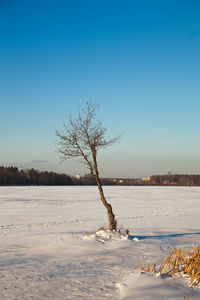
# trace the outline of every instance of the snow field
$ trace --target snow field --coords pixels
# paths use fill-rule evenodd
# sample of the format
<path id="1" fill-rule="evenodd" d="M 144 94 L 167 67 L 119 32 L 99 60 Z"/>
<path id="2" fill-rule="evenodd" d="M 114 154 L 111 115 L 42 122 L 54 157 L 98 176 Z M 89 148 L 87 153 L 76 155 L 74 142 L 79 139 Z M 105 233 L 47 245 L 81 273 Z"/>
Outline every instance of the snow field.
<path id="1" fill-rule="evenodd" d="M 37 299 L 128 299 L 182 299 L 185 295 L 192 299 L 200 299 L 200 288 L 190 289 L 186 279 L 161 278 L 135 273 L 140 262 L 144 260 L 145 264 L 154 262 L 158 265 L 173 246 L 190 248 L 200 243 L 200 187 L 104 187 L 106 198 L 112 205 L 118 221 L 118 225 L 130 231 L 130 238 L 115 234 L 111 236 L 109 232 L 101 232 L 94 236 L 82 238 L 86 231 L 94 232 L 98 227 L 107 225 L 107 214 L 99 198 L 97 187 L 0 187 L 0 299 L 18 300 Z"/>

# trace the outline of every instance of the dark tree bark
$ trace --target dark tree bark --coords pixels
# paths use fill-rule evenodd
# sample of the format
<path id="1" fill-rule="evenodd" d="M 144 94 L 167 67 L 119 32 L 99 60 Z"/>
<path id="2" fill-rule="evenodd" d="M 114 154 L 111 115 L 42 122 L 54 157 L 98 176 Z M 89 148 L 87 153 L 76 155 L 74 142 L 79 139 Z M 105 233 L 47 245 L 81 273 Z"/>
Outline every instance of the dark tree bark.
<path id="1" fill-rule="evenodd" d="M 97 184 L 100 195 L 101 200 L 104 206 L 106 207 L 108 215 L 109 223 L 109 229 L 112 230 L 117 230 L 117 221 L 113 212 L 111 204 L 109 204 L 106 200 L 102 186 L 99 176 L 99 175 L 96 158 L 96 152 L 94 148 L 92 152 L 93 152 L 94 170 L 95 172 L 93 176 L 95 177 Z"/>

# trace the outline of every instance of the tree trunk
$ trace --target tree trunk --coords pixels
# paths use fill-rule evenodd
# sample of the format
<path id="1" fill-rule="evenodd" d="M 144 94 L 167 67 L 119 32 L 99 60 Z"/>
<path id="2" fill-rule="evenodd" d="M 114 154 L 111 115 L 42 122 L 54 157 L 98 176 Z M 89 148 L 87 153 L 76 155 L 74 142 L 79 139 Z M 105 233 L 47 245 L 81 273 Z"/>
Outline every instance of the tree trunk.
<path id="1" fill-rule="evenodd" d="M 100 195 L 101 200 L 106 208 L 108 213 L 109 224 L 109 228 L 111 231 L 116 230 L 117 230 L 117 219 L 116 221 L 115 216 L 113 212 L 111 204 L 109 204 L 106 200 L 100 180 L 99 176 L 97 175 L 98 176 L 94 176 L 96 177 L 96 181 L 97 181 L 98 188 Z"/>
<path id="2" fill-rule="evenodd" d="M 97 151 L 93 150 L 93 154 L 94 168 L 95 172 L 94 176 L 96 180 L 98 188 L 100 195 L 101 200 L 106 208 L 108 213 L 109 224 L 109 228 L 112 232 L 114 229 L 116 232 L 117 228 L 117 221 L 113 212 L 111 204 L 108 203 L 105 198 L 102 186 L 99 176 L 97 164 L 96 157 L 96 152 Z"/>

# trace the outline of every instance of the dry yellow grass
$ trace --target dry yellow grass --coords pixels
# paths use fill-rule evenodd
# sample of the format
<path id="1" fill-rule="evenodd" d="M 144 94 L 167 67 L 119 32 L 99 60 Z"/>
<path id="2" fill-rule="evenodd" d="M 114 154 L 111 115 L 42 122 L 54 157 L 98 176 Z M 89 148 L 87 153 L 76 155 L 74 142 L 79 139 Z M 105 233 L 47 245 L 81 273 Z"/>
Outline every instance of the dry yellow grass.
<path id="1" fill-rule="evenodd" d="M 193 287 L 200 283 L 200 244 L 199 246 L 191 251 L 176 249 L 178 248 L 174 248 L 169 255 L 164 258 L 157 272 L 156 269 L 156 265 L 154 264 L 150 264 L 146 267 L 143 262 L 139 265 L 138 270 L 138 271 L 142 271 L 146 272 L 150 274 L 156 273 L 163 274 L 168 274 L 174 276 L 178 275 L 185 276 L 189 276 L 190 278 L 190 286 Z"/>

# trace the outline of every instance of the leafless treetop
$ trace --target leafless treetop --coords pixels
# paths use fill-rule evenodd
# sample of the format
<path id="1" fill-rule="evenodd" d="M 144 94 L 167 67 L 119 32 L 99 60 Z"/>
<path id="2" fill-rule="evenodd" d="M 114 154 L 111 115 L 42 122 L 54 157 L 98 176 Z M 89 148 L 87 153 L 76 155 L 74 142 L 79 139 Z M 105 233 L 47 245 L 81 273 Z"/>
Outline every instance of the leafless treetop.
<path id="1" fill-rule="evenodd" d="M 119 140 L 119 136 L 110 139 L 106 137 L 107 129 L 101 121 L 96 120 L 96 110 L 99 107 L 88 102 L 86 104 L 86 108 L 79 111 L 77 117 L 74 118 L 70 115 L 66 122 L 64 122 L 64 129 L 61 131 L 56 129 L 57 143 L 57 150 L 62 160 L 73 158 L 82 157 L 85 163 L 89 169 L 91 174 L 94 175 L 95 166 L 93 158 L 96 157 L 97 150 L 110 146 L 117 142 Z"/>

